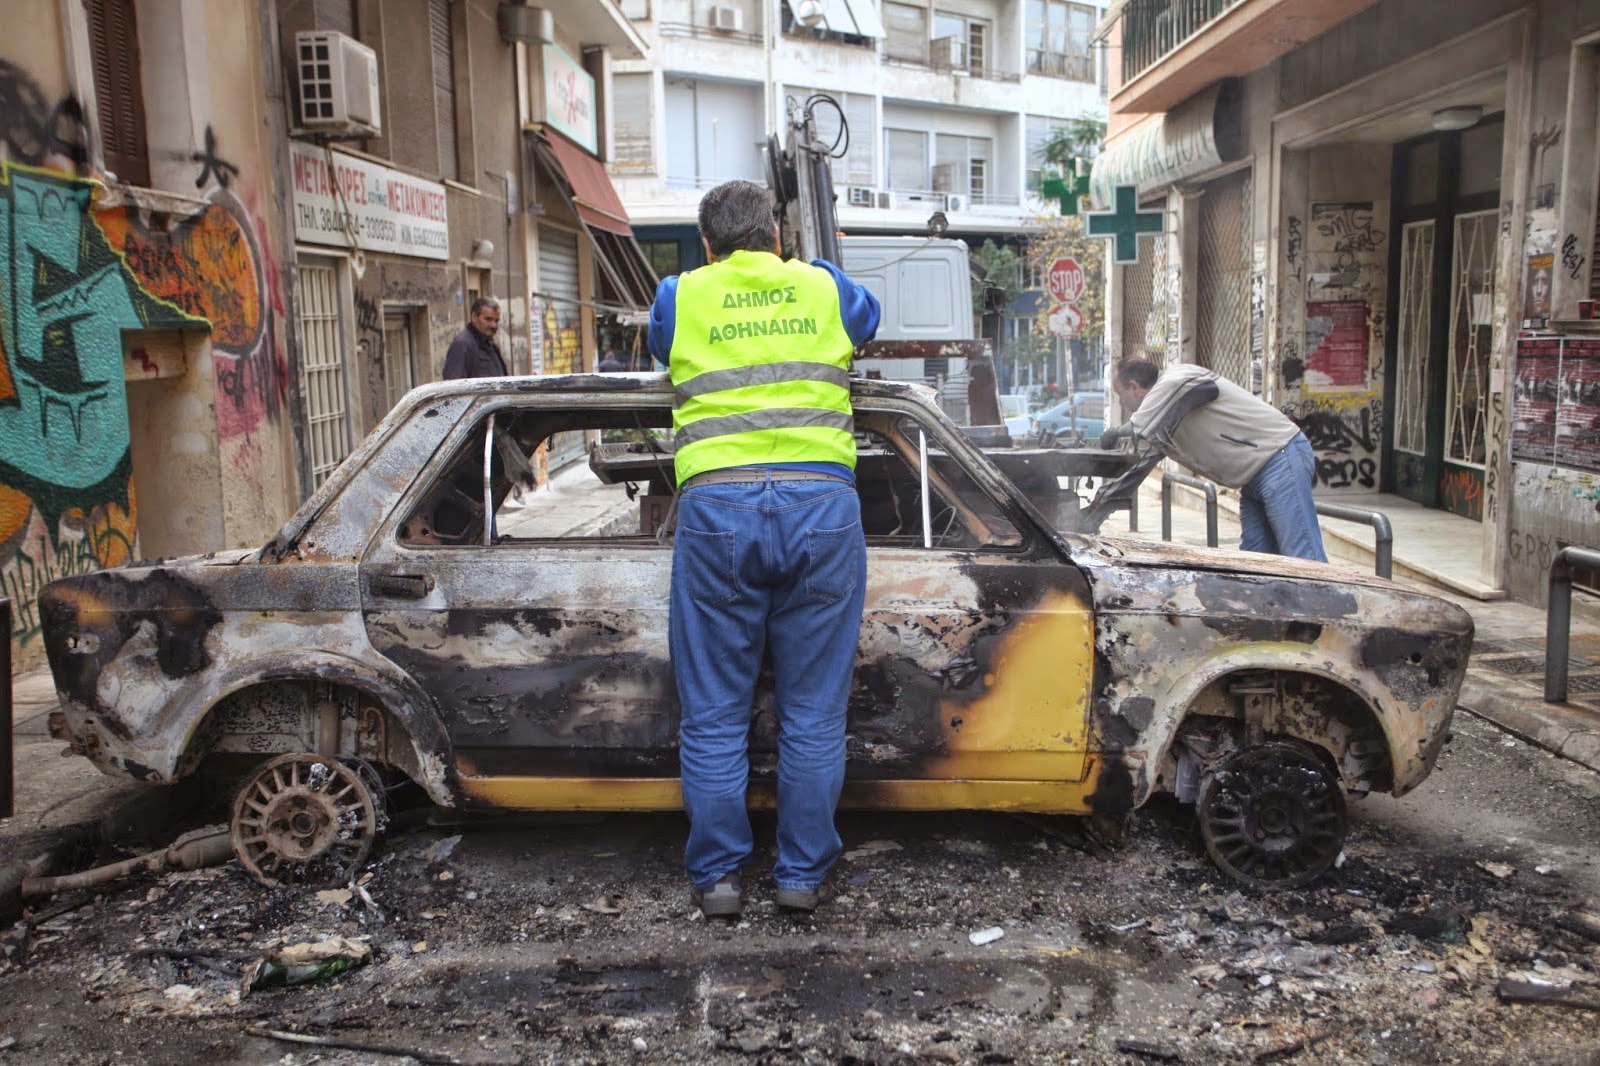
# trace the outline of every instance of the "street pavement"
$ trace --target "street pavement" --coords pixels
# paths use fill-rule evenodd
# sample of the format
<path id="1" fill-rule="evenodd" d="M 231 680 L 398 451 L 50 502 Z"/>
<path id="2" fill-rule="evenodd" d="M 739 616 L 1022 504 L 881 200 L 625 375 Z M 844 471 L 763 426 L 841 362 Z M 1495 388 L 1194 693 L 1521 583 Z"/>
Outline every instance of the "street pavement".
<path id="1" fill-rule="evenodd" d="M 15 786 L 15 814 L 0 821 L 0 924 L 21 914 L 21 879 L 50 865 L 58 869 L 102 842 L 121 841 L 132 832 L 154 848 L 165 845 L 160 827 L 176 822 L 189 802 L 183 790 L 100 775 L 86 758 L 61 756 L 64 745 L 48 736 L 48 718 L 57 698 L 46 666 L 22 670 L 12 680 Z M 1461 604 L 1476 620 L 1476 640 L 1459 706 L 1532 743 L 1593 770 L 1600 770 L 1600 620 L 1574 611 L 1569 646 L 1569 698 L 1560 705 L 1543 700 L 1547 616 L 1544 609 L 1508 600 L 1486 602 L 1405 574 L 1408 569 L 1397 566 L 1398 581 Z M 637 507 L 618 486 L 597 486 L 582 470 L 558 473 L 548 490 L 562 496 L 561 508 L 526 508 L 526 514 L 506 515 L 507 530 L 526 535 L 590 534 L 636 521 Z M 1120 515 L 1107 522 L 1107 533 L 1159 539 L 1161 494 L 1154 478 L 1141 493 L 1141 519 L 1145 534 L 1127 534 Z M 1173 542 L 1204 545 L 1204 519 L 1199 509 L 1173 507 Z M 1219 516 L 1219 544 L 1237 544 L 1237 518 L 1223 507 Z M 554 520 L 563 530 L 545 528 Z"/>

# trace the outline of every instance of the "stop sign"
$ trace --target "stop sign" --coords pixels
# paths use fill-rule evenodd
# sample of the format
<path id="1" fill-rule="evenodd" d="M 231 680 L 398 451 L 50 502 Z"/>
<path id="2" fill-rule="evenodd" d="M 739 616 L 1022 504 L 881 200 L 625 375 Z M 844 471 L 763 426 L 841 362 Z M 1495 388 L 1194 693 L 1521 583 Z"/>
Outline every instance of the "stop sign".
<path id="1" fill-rule="evenodd" d="M 1083 269 L 1074 257 L 1060 257 L 1053 261 L 1048 273 L 1048 287 L 1051 294 L 1056 300 L 1065 303 L 1075 303 L 1085 292 L 1085 279 Z"/>

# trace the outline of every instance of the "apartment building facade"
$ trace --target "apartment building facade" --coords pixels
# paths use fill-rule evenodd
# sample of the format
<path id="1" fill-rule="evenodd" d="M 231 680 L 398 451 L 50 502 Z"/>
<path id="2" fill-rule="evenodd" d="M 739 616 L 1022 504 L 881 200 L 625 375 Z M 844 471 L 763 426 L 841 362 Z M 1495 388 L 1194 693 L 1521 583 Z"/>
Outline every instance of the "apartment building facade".
<path id="1" fill-rule="evenodd" d="M 649 45 L 646 61 L 617 61 L 611 74 L 617 107 L 610 168 L 643 244 L 660 274 L 692 268 L 702 260 L 694 232 L 695 209 L 703 190 L 730 178 L 766 180 L 761 147 L 771 135 L 784 142 L 789 110 L 822 93 L 838 103 L 815 109 L 820 134 L 838 149 L 832 164 L 840 228 L 850 234 L 926 234 L 932 212 L 942 211 L 951 235 L 977 247 L 986 238 L 1016 244 L 1040 212 L 1057 210 L 1036 197 L 1042 144 L 1067 119 L 1104 113 L 1103 54 L 1090 41 L 1104 5 L 1046 0 L 631 0 L 623 6 Z"/>
<path id="2" fill-rule="evenodd" d="M 1587 316 L 1600 290 L 1596 79 L 1600 71 L 1600 10 L 1581 0 L 1416 2 L 1408 0 L 1128 0 L 1112 6 L 1096 33 L 1108 43 L 1112 79 L 1108 144 L 1096 167 L 1093 199 L 1105 207 L 1116 184 L 1135 184 L 1143 207 L 1163 212 L 1164 230 L 1113 276 L 1108 328 L 1113 354 L 1148 353 L 1160 362 L 1199 362 L 1257 391 L 1300 424 L 1318 453 L 1318 495 L 1394 496 L 1466 518 L 1480 541 L 1480 572 L 1467 591 L 1539 601 L 1554 551 L 1567 544 L 1600 546 L 1600 324 Z"/>

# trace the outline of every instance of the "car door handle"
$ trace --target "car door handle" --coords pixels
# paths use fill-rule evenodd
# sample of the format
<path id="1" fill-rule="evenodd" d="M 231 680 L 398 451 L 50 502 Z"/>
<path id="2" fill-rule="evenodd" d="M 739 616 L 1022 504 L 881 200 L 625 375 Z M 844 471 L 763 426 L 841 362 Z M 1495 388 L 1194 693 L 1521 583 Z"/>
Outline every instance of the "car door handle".
<path id="1" fill-rule="evenodd" d="M 374 594 L 392 597 L 418 599 L 426 597 L 434 588 L 434 581 L 430 575 L 400 574 L 374 574 L 371 579 L 371 587 Z"/>

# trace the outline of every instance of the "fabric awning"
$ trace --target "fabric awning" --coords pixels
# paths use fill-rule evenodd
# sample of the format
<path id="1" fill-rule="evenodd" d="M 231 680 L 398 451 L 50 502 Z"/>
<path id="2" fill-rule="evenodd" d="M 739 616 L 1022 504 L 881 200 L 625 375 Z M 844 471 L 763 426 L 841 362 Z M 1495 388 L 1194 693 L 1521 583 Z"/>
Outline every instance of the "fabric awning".
<path id="1" fill-rule="evenodd" d="M 796 21 L 802 21 L 802 6 L 807 8 L 806 14 L 813 14 L 819 8 L 822 18 L 815 28 L 836 33 L 872 38 L 884 38 L 886 34 L 877 5 L 877 0 L 785 0 Z"/>
<path id="2" fill-rule="evenodd" d="M 567 179 L 577 213 L 588 224 L 613 233 L 633 235 L 626 212 L 602 163 L 559 134 L 547 130 L 542 137 L 554 157 L 557 169 Z"/>
<path id="3" fill-rule="evenodd" d="M 603 300 L 596 302 L 616 305 L 618 309 L 637 310 L 650 307 L 659 280 L 635 237 L 622 203 L 601 162 L 561 135 L 545 128 L 528 131 L 537 160 L 556 180 L 552 183 L 574 213 L 584 224 L 584 232 L 593 249 L 600 275 Z"/>

